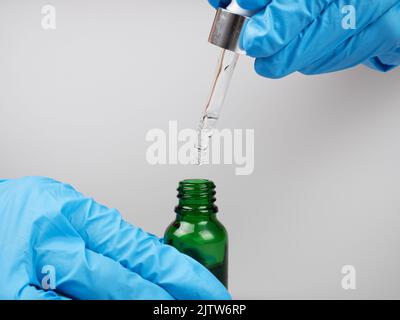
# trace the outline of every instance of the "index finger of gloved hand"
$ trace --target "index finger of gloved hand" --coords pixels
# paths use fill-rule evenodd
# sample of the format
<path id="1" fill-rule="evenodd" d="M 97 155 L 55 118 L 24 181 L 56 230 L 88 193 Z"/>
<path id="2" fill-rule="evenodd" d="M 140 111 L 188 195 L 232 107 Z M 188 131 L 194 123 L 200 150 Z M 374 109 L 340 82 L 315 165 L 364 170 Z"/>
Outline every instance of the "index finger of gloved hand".
<path id="1" fill-rule="evenodd" d="M 284 0 L 272 0 L 265 9 L 255 15 L 246 24 L 242 36 L 241 45 L 248 55 L 256 58 L 263 57 L 267 57 L 271 56 L 279 51 L 299 34 L 327 8 L 335 0 L 315 0 L 311 1 L 307 0 L 290 1 Z"/>
<path id="2" fill-rule="evenodd" d="M 355 35 L 359 33 L 365 28 L 376 21 L 398 2 L 398 0 L 386 0 L 378 2 L 378 0 L 370 1 L 348 0 L 337 0 L 332 4 L 300 34 L 294 39 L 282 50 L 270 57 L 257 59 L 255 66 L 258 73 L 269 78 L 280 78 L 311 65 L 326 55 L 332 52 Z M 344 28 L 342 23 L 344 16 L 341 9 L 346 6 L 352 6 L 357 13 L 357 28 Z M 348 50 L 353 49 L 349 47 Z"/>
<path id="3" fill-rule="evenodd" d="M 394 46 L 400 46 L 400 27 L 397 27 L 400 15 L 400 3 L 378 19 L 375 23 L 371 24 L 347 41 L 343 43 L 333 51 L 312 64 L 300 70 L 300 72 L 307 75 L 324 73 L 337 71 L 346 69 L 368 61 L 371 67 L 380 71 L 387 71 L 394 68 L 400 64 L 400 49 L 398 49 L 397 61 L 395 57 L 396 50 L 393 50 Z M 391 58 L 390 52 L 394 52 Z"/>
<path id="4" fill-rule="evenodd" d="M 222 284 L 205 268 L 199 263 L 170 246 L 162 244 L 159 239 L 125 222 L 118 211 L 99 204 L 92 199 L 86 198 L 69 186 L 55 183 L 53 192 L 61 197 L 59 210 L 68 220 L 85 242 L 87 248 L 112 259 L 131 271 L 138 274 L 143 278 L 155 284 L 164 289 L 177 299 L 230 299 L 230 295 Z"/>
<path id="5" fill-rule="evenodd" d="M 267 5 L 271 0 L 237 0 L 237 2 L 241 8 L 246 9 L 244 10 L 258 11 L 266 7 Z"/>
<path id="6" fill-rule="evenodd" d="M 209 2 L 214 8 L 218 8 L 220 7 L 224 8 L 228 5 L 230 4 L 231 0 L 209 0 Z"/>
<path id="7" fill-rule="evenodd" d="M 137 274 L 125 268 L 119 263 L 110 258 L 94 252 L 86 247 L 85 243 L 75 231 L 64 216 L 58 214 L 51 217 L 43 216 L 34 223 L 32 264 L 35 269 L 35 278 L 31 280 L 36 287 L 41 287 L 43 282 L 52 286 L 53 291 L 73 299 L 130 299 L 174 299 L 169 293 L 159 286 L 143 278 Z M 43 274 L 43 266 L 48 267 L 48 272 Z"/>
<path id="8" fill-rule="evenodd" d="M 17 298 L 17 299 L 22 300 L 70 300 L 70 299 L 58 294 L 53 291 L 46 291 L 42 290 L 30 285 L 27 285 L 19 291 Z"/>

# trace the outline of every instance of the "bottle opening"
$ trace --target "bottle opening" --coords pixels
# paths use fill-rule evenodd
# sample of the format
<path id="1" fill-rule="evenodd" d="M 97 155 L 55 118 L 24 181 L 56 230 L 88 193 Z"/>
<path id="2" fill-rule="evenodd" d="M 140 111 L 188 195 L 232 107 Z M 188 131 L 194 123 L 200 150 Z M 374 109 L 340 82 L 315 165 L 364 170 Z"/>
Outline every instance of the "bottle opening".
<path id="1" fill-rule="evenodd" d="M 178 189 L 178 197 L 180 198 L 189 197 L 193 198 L 198 197 L 211 196 L 212 198 L 215 194 L 215 184 L 211 180 L 203 179 L 188 179 L 180 182 Z"/>
<path id="2" fill-rule="evenodd" d="M 186 184 L 196 184 L 194 185 L 201 184 L 212 183 L 212 181 L 205 179 L 188 179 L 181 181 L 181 183 Z"/>
<path id="3" fill-rule="evenodd" d="M 211 180 L 203 179 L 187 179 L 180 182 L 177 190 L 178 192 L 179 204 L 176 208 L 176 212 L 182 213 L 187 212 L 196 213 L 194 212 L 206 213 L 217 212 L 217 207 L 213 204 L 216 200 L 215 195 L 215 184 Z"/>

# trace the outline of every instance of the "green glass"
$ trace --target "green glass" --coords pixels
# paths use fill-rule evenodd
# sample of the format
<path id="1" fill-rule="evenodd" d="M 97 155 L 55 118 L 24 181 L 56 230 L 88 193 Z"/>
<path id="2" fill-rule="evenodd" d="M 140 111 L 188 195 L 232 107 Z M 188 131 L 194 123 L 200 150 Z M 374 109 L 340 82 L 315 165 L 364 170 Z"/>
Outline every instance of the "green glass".
<path id="1" fill-rule="evenodd" d="M 179 204 L 175 207 L 176 219 L 167 229 L 164 238 L 166 243 L 173 246 L 181 252 L 190 256 L 199 262 L 207 268 L 227 287 L 228 283 L 228 236 L 225 228 L 218 220 L 216 216 L 218 209 L 214 202 L 216 201 L 215 194 L 215 185 L 211 180 L 195 179 L 190 180 L 184 180 L 179 183 L 178 192 Z"/>

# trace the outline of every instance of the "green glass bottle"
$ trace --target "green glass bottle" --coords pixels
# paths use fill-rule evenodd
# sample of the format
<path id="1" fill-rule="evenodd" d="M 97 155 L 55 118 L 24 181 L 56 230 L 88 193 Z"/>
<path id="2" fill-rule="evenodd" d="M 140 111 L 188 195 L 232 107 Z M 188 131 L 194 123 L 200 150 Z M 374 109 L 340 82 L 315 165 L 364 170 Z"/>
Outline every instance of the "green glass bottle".
<path id="1" fill-rule="evenodd" d="M 167 229 L 164 237 L 165 243 L 173 246 L 181 252 L 190 256 L 202 264 L 207 268 L 227 287 L 228 283 L 228 236 L 225 228 L 218 220 L 216 216 L 218 209 L 214 202 L 216 201 L 215 194 L 215 185 L 212 181 L 200 179 L 192 179 L 179 182 L 178 192 L 179 204 L 175 207 L 176 219 Z"/>

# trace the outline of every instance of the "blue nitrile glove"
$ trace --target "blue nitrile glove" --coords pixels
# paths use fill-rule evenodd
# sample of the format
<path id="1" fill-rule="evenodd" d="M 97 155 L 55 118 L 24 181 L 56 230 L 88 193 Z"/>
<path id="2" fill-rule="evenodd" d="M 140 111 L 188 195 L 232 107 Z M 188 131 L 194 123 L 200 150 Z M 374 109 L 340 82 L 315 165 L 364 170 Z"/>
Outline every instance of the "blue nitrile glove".
<path id="1" fill-rule="evenodd" d="M 122 219 L 118 211 L 103 206 L 77 192 L 70 186 L 47 178 L 35 177 L 29 177 L 15 180 L 0 180 L 0 299 L 229 299 L 230 296 L 224 287 L 209 271 L 189 257 L 180 253 L 172 247 L 162 244 L 158 238 L 130 225 Z"/>
<path id="2" fill-rule="evenodd" d="M 297 71 L 306 74 L 317 74 L 342 70 L 355 66 L 362 63 L 380 71 L 388 71 L 400 65 L 400 0 L 298 0 L 294 1 L 280 0 L 237 0 L 240 6 L 246 9 L 259 11 L 245 26 L 242 36 L 242 46 L 249 56 L 256 57 L 255 69 L 260 75 L 272 78 L 280 78 Z M 355 14 L 356 22 L 355 29 L 347 29 L 353 20 L 348 19 L 353 9 Z M 231 1 L 208 0 L 214 6 L 226 6 Z"/>

